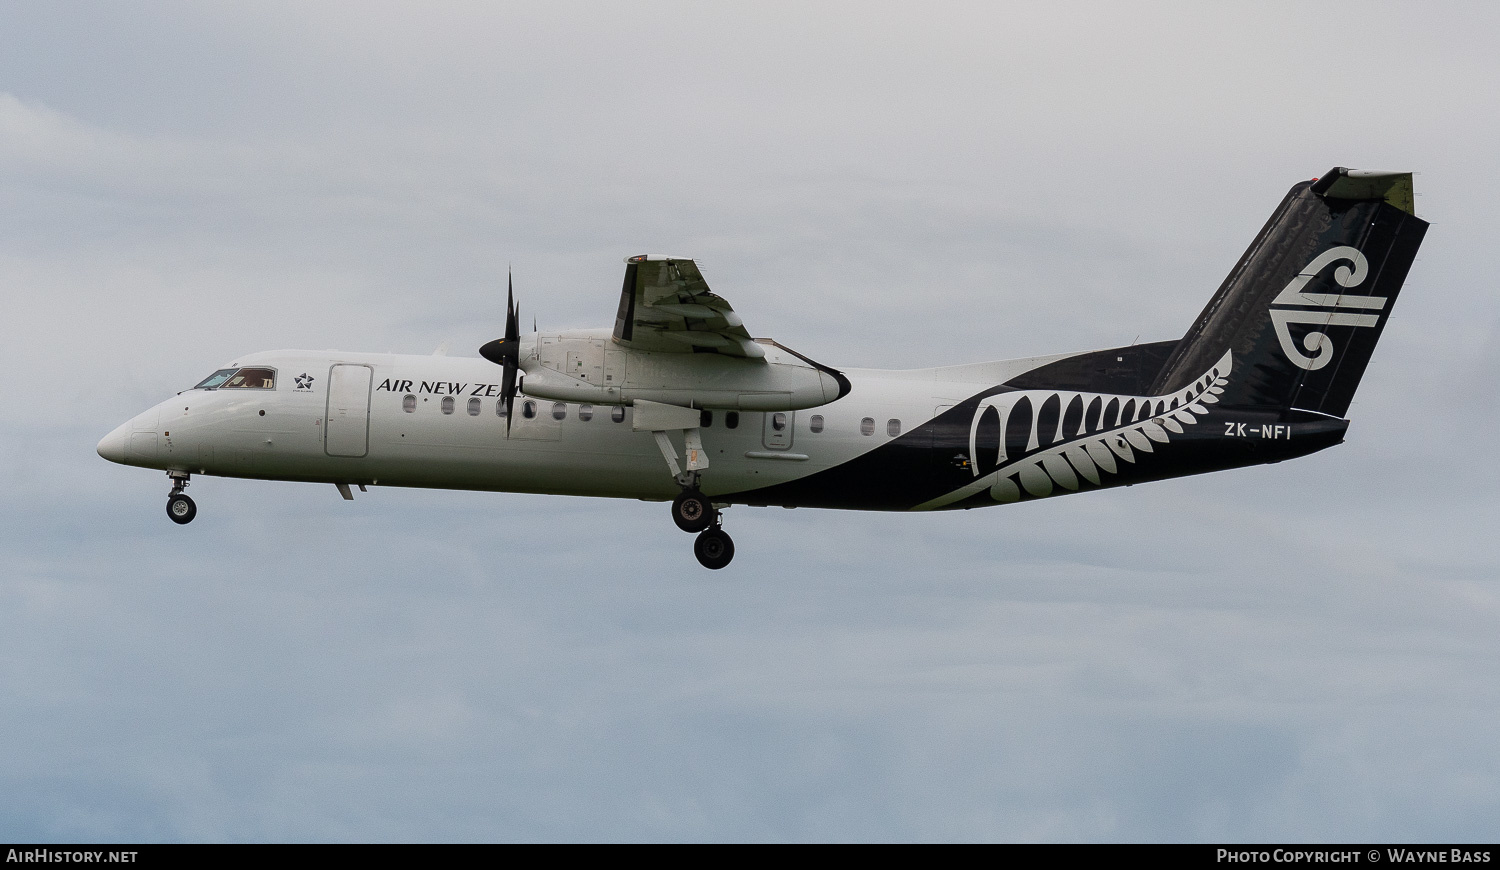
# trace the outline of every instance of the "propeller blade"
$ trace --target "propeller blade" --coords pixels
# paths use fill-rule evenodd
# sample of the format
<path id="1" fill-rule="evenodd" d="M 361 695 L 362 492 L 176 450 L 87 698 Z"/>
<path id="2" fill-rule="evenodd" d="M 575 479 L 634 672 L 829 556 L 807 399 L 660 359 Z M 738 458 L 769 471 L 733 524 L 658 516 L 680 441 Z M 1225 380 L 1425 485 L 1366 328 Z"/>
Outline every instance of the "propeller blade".
<path id="1" fill-rule="evenodd" d="M 508 439 L 511 430 L 513 407 L 516 394 L 516 374 L 517 370 L 514 362 L 510 360 L 504 369 L 502 383 L 502 395 L 506 410 L 506 430 Z"/>
<path id="2" fill-rule="evenodd" d="M 506 411 L 506 430 L 508 439 L 511 429 L 511 418 L 518 385 L 519 329 L 519 307 L 514 301 L 513 279 L 508 273 L 507 304 L 507 315 L 503 337 L 489 342 L 480 348 L 480 354 L 486 359 L 503 367 L 502 398 Z"/>
<path id="3" fill-rule="evenodd" d="M 504 337 L 509 341 L 517 341 L 519 337 L 519 309 L 513 300 L 513 280 L 508 273 L 507 318 L 506 329 Z"/>
<path id="4" fill-rule="evenodd" d="M 486 359 L 498 365 L 513 367 L 518 359 L 519 345 L 519 310 L 513 299 L 513 289 L 508 288 L 507 309 L 507 319 L 503 337 L 489 342 L 480 348 L 480 354 Z"/>

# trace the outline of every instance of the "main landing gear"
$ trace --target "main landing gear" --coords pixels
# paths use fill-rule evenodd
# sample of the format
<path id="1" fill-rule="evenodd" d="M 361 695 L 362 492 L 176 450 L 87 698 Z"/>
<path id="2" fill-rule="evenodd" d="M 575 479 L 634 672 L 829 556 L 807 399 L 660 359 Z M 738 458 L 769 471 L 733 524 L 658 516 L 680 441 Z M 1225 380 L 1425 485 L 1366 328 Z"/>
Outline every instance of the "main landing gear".
<path id="1" fill-rule="evenodd" d="M 651 432 L 680 490 L 672 503 L 672 519 L 682 531 L 698 534 L 694 546 L 695 556 L 704 567 L 714 570 L 727 566 L 733 558 L 734 546 L 731 538 L 722 529 L 722 514 L 699 489 L 700 473 L 710 465 L 696 424 L 699 412 L 693 409 L 636 401 L 636 423 L 642 430 Z M 684 446 L 687 452 L 686 470 L 678 466 L 676 450 L 667 436 L 667 429 L 679 429 L 683 432 Z M 647 422 L 647 414 L 656 418 L 661 428 Z"/>
<path id="2" fill-rule="evenodd" d="M 173 480 L 173 484 L 166 507 L 167 514 L 172 521 L 178 524 L 188 524 L 196 517 L 196 506 L 193 500 L 183 492 L 189 484 L 189 474 L 181 472 L 169 472 L 169 476 Z"/>
<path id="3" fill-rule="evenodd" d="M 697 488 L 697 474 L 692 474 L 690 480 L 672 503 L 672 516 L 675 524 L 684 531 L 698 534 L 694 544 L 694 555 L 705 568 L 716 570 L 728 565 L 734 554 L 734 546 L 731 538 L 722 528 L 722 514 Z"/>

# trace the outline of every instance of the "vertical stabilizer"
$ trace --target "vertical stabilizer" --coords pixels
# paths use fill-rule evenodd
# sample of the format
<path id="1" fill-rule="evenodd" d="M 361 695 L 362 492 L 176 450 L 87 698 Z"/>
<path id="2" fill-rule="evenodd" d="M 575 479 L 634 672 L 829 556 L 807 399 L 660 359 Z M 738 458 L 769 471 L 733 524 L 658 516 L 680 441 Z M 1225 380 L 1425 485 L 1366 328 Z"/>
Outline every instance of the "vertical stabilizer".
<path id="1" fill-rule="evenodd" d="M 1412 174 L 1334 169 L 1320 179 L 1295 185 L 1186 334 L 1157 377 L 1152 394 L 1171 394 L 1197 378 L 1227 351 L 1232 353 L 1234 375 L 1221 398 L 1226 407 L 1264 410 L 1293 408 L 1343 417 L 1429 225 L 1413 214 Z"/>

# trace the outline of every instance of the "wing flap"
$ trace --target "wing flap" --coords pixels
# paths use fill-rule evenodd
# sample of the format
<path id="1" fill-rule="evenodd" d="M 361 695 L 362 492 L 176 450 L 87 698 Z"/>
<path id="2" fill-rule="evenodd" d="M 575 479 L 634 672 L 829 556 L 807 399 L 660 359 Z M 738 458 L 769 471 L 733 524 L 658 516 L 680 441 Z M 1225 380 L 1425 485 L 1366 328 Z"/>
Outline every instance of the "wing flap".
<path id="1" fill-rule="evenodd" d="M 752 338 L 728 302 L 711 291 L 696 263 L 690 258 L 661 255 L 640 255 L 626 259 L 627 268 L 614 335 L 615 341 L 638 350 L 658 352 L 709 352 L 754 359 L 764 358 L 765 352 Z"/>

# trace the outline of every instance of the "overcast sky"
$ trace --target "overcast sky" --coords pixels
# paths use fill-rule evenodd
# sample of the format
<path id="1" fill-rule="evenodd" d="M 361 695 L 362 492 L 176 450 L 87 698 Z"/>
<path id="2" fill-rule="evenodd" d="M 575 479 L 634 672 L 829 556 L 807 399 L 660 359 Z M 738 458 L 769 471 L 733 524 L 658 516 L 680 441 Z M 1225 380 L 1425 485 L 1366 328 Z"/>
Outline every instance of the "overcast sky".
<path id="1" fill-rule="evenodd" d="M 1500 296 L 1494 289 L 1500 14 L 1490 4 L 979 4 L 765 3 L 733 15 L 712 4 L 253 3 L 7 3 L 0 7 L 0 571 L 0 841 L 655 840 L 1495 840 L 1500 834 L 1500 515 L 1492 440 L 1500 419 Z M 331 486 L 194 478 L 198 521 L 180 528 L 164 517 L 165 477 L 100 460 L 93 447 L 114 426 L 245 352 L 286 347 L 469 354 L 501 331 L 508 265 L 524 312 L 546 329 L 612 323 L 624 256 L 649 251 L 694 256 L 752 329 L 835 366 L 936 366 L 1178 337 L 1292 184 L 1337 166 L 1417 171 L 1418 213 L 1434 224 L 1356 399 L 1346 445 L 1294 462 L 960 514 L 902 515 L 735 507 L 726 516 L 739 553 L 728 570 L 704 572 L 660 503 L 376 489 L 347 504 Z"/>

